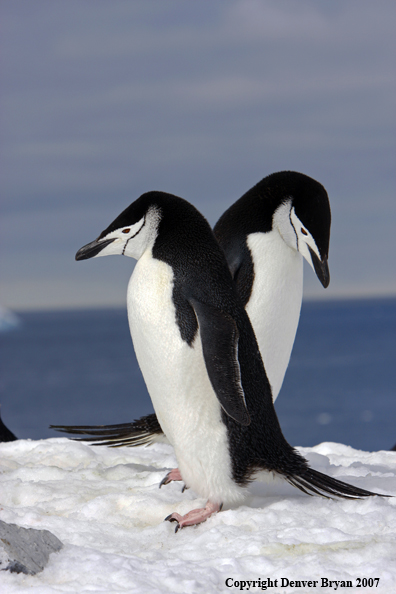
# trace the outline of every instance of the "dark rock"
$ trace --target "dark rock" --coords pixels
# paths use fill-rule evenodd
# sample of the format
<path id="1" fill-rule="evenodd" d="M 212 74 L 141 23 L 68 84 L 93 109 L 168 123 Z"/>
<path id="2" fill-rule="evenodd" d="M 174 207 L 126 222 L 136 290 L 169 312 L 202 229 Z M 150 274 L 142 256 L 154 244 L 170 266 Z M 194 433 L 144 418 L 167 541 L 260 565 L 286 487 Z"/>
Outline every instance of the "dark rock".
<path id="1" fill-rule="evenodd" d="M 26 529 L 13 524 L 8 524 L 0 520 L 0 569 L 12 572 L 22 573 L 33 575 L 43 570 L 49 559 L 49 555 L 53 552 L 59 551 L 63 546 L 60 540 L 50 532 L 46 530 L 37 530 L 32 528 Z"/>

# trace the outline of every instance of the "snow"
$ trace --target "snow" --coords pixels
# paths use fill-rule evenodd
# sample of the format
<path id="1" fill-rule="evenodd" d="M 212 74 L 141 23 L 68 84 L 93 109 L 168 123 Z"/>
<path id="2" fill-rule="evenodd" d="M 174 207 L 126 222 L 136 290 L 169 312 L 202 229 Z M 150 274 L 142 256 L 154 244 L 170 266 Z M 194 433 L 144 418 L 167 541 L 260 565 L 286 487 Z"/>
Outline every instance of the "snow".
<path id="1" fill-rule="evenodd" d="M 0 589 L 2 593 L 50 594 L 59 592 L 122 593 L 185 593 L 240 592 L 239 580 L 278 580 L 277 587 L 269 587 L 267 592 L 334 592 L 336 587 L 322 588 L 320 579 L 353 581 L 353 589 L 337 586 L 337 592 L 348 591 L 385 593 L 395 591 L 396 581 L 396 499 L 376 497 L 360 500 L 330 500 L 305 495 L 281 480 L 271 478 L 265 483 L 257 481 L 250 486 L 249 495 L 242 506 L 225 510 L 195 528 L 186 528 L 175 534 L 173 525 L 163 519 L 172 512 L 185 513 L 205 503 L 190 490 L 181 493 L 181 483 L 173 483 L 158 489 L 159 482 L 176 463 L 172 448 L 164 443 L 147 447 L 114 449 L 92 446 L 60 438 L 39 441 L 23 440 L 0 444 L 0 471 L 1 475 L 0 520 L 22 526 L 49 530 L 63 542 L 64 548 L 58 553 L 52 554 L 45 570 L 35 576 L 0 572 Z M 316 469 L 361 487 L 386 494 L 396 494 L 396 453 L 383 451 L 368 453 L 335 443 L 324 443 L 312 448 L 298 448 Z M 292 580 L 318 580 L 317 587 L 281 587 L 281 578 Z M 357 578 L 380 578 L 379 587 L 356 588 Z M 250 591 L 264 591 L 251 586 Z"/>

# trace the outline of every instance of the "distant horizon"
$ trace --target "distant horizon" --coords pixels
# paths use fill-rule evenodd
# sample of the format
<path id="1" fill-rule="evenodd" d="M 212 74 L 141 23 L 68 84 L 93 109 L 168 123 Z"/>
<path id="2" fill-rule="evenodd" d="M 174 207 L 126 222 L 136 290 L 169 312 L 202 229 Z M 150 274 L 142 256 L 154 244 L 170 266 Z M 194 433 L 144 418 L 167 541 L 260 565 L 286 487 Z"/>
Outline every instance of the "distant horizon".
<path id="1" fill-rule="evenodd" d="M 57 304 L 49 306 L 42 306 L 18 308 L 11 307 L 0 302 L 0 314 L 2 309 L 10 311 L 16 314 L 21 314 L 35 312 L 50 312 L 96 310 L 100 310 L 123 309 L 127 310 L 126 301 L 124 303 L 102 304 L 85 304 L 67 305 Z M 396 300 L 396 293 L 380 293 L 376 294 L 352 294 L 324 296 L 317 295 L 303 296 L 303 303 L 332 302 L 382 300 Z"/>

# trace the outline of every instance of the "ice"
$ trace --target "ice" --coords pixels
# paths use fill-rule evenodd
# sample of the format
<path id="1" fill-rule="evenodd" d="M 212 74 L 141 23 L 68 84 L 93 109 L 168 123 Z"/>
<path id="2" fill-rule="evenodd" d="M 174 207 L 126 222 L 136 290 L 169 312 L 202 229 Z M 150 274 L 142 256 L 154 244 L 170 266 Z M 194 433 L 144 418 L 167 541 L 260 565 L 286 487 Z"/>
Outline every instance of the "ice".
<path id="1" fill-rule="evenodd" d="M 173 510 L 183 514 L 206 503 L 190 490 L 181 493 L 182 483 L 172 483 L 159 489 L 159 482 L 176 463 L 172 448 L 164 443 L 147 447 L 114 449 L 92 446 L 62 438 L 37 441 L 25 440 L 0 444 L 1 499 L 0 520 L 28 528 L 47 529 L 58 537 L 65 546 L 60 552 L 52 554 L 45 570 L 35 576 L 0 572 L 0 591 L 6 593 L 52 594 L 56 592 L 127 593 L 200 593 L 241 591 L 225 585 L 226 578 L 237 580 L 279 579 L 302 580 L 352 580 L 355 587 L 357 577 L 380 578 L 380 587 L 356 591 L 392 592 L 396 583 L 396 501 L 392 498 L 375 497 L 364 500 L 332 500 L 307 496 L 280 479 L 253 482 L 243 506 L 226 509 L 195 528 L 186 528 L 174 534 L 174 525 L 163 521 Z M 313 448 L 299 448 L 314 468 L 361 487 L 386 494 L 396 494 L 396 452 L 362 452 L 337 443 L 323 443 Z M 267 592 L 325 592 L 319 581 L 318 588 L 269 588 Z"/>
<path id="2" fill-rule="evenodd" d="M 19 317 L 13 312 L 7 308 L 0 305 L 0 332 L 7 332 L 15 329 L 19 326 L 21 322 Z"/>

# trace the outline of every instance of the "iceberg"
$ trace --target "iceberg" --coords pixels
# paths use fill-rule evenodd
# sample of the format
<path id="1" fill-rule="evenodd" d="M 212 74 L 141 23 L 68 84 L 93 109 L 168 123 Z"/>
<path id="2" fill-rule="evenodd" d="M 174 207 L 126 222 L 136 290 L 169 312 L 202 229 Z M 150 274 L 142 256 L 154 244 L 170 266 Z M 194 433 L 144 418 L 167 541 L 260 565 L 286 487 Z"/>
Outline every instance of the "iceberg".
<path id="1" fill-rule="evenodd" d="M 16 329 L 21 323 L 20 319 L 15 313 L 8 309 L 0 305 L 0 332 L 5 332 Z"/>

